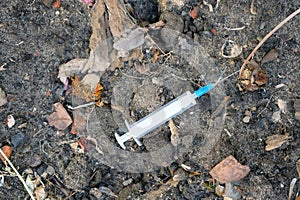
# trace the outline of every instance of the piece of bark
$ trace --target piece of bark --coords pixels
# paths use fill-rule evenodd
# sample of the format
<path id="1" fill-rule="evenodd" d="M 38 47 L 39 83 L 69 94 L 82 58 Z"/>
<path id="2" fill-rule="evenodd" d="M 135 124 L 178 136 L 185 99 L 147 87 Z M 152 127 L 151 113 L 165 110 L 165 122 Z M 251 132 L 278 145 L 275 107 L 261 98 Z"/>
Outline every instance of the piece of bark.
<path id="1" fill-rule="evenodd" d="M 268 136 L 266 142 L 267 146 L 266 144 L 265 150 L 268 151 L 270 151 L 277 148 L 281 147 L 285 142 L 287 142 L 288 139 L 292 137 L 287 134 L 283 135 L 279 134 L 275 134 L 275 135 Z"/>
<path id="2" fill-rule="evenodd" d="M 250 169 L 249 167 L 245 165 L 242 165 L 231 155 L 229 156 L 223 160 L 218 164 L 209 172 L 212 177 L 220 182 L 225 183 L 230 183 L 236 181 L 237 181 L 243 178 L 249 173 Z"/>

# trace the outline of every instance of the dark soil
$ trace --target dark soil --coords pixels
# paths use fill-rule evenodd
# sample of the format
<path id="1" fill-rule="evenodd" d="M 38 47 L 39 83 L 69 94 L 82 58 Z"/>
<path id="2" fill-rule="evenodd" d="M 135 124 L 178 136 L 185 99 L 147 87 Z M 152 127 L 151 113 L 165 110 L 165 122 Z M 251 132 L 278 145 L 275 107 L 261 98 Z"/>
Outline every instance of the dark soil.
<path id="1" fill-rule="evenodd" d="M 26 0 L 22 1 L 0 1 L 0 64 L 5 70 L 0 70 L 0 87 L 6 92 L 8 103 L 0 107 L 0 146 L 9 145 L 14 148 L 10 159 L 24 179 L 28 178 L 36 182 L 37 187 L 45 186 L 45 191 L 50 199 L 220 199 L 213 190 L 218 183 L 213 182 L 209 173 L 211 168 L 229 155 L 233 155 L 239 162 L 250 167 L 251 171 L 245 178 L 236 183 L 237 189 L 241 194 L 243 199 L 287 199 L 291 180 L 299 177 L 295 166 L 300 154 L 299 143 L 300 121 L 296 120 L 294 104 L 300 97 L 300 72 L 299 68 L 300 44 L 300 19 L 298 15 L 272 35 L 253 57 L 259 64 L 265 54 L 275 48 L 279 55 L 275 60 L 262 64 L 262 68 L 269 77 L 267 84 L 259 90 L 253 92 L 239 91 L 237 74 L 224 82 L 222 92 L 230 97 L 221 134 L 211 147 L 211 151 L 203 157 L 201 151 L 210 114 L 214 111 L 214 102 L 210 103 L 208 95 L 199 100 L 199 106 L 192 111 L 202 110 L 200 115 L 193 118 L 197 127 L 203 129 L 201 137 L 194 139 L 189 151 L 180 153 L 178 158 L 153 171 L 142 173 L 123 172 L 110 165 L 101 157 L 78 152 L 71 148 L 70 143 L 78 141 L 78 136 L 70 134 L 70 129 L 59 131 L 49 125 L 45 117 L 53 112 L 53 103 L 60 102 L 64 105 L 70 104 L 64 90 L 64 86 L 57 77 L 59 66 L 75 58 L 89 58 L 89 38 L 91 34 L 90 19 L 90 8 L 77 0 L 61 1 L 61 7 L 56 9 L 45 6 L 41 0 Z M 163 12 L 159 1 L 128 1 L 132 8 L 132 16 L 137 18 L 141 26 L 163 19 L 170 28 L 191 37 L 194 41 L 199 43 L 216 63 L 216 72 L 224 71 L 224 77 L 238 70 L 244 60 L 251 52 L 262 38 L 286 17 L 300 7 L 300 1 L 254 1 L 254 14 L 250 13 L 250 0 L 220 1 L 218 8 L 212 12 L 200 1 L 170 1 L 174 2 L 186 2 L 181 6 L 169 2 Z M 136 81 L 142 86 L 133 89 L 124 85 L 128 91 L 132 90 L 132 101 L 127 104 L 133 121 L 137 120 L 186 91 L 196 89 L 205 82 L 202 76 L 181 68 L 175 58 L 163 63 L 169 66 L 157 74 L 158 79 L 172 73 L 179 77 L 172 79 L 165 85 L 155 85 L 148 79 Z M 111 118 L 113 110 L 110 106 L 113 87 L 123 83 L 124 79 L 139 76 L 131 62 L 126 62 L 122 68 L 105 72 L 100 79 L 104 87 L 103 98 L 107 104 L 102 108 L 97 108 L 95 113 L 100 115 L 99 119 L 111 140 L 118 145 L 110 134 L 116 129 L 121 132 L 125 129 Z M 1 199 L 30 199 L 28 194 L 17 177 L 0 162 L 0 174 L 4 175 L 4 183 L 0 188 Z M 145 145 L 138 149 L 132 140 L 125 145 L 131 147 L 128 151 L 147 152 L 169 143 L 170 132 L 166 124 L 143 141 Z M 243 48 L 242 54 L 235 58 L 222 58 L 220 51 L 226 40 L 232 40 Z M 267 137 L 274 134 L 289 134 L 289 140 L 280 147 L 270 151 L 265 151 Z M 272 120 L 273 113 L 280 110 L 277 104 L 278 98 L 287 102 L 287 109 L 278 122 Z M 189 133 L 195 131 L 187 113 L 174 119 L 175 125 L 187 124 Z M 17 122 L 12 128 L 7 128 L 6 119 L 11 113 Z M 197 5 L 199 9 L 199 17 L 193 20 L 188 14 Z M 181 179 L 176 186 L 171 186 L 167 183 L 175 175 Z M 243 118 L 251 111 L 250 122 L 245 124 Z M 300 185 L 297 181 L 293 196 L 293 200 Z M 242 30 L 227 30 L 226 28 L 244 27 Z M 155 66 L 149 70 L 154 73 L 160 68 Z M 183 79 L 193 83 L 185 87 Z M 182 169 L 181 164 L 189 166 L 190 170 Z M 189 176 L 191 172 L 199 172 L 198 175 Z M 280 84 L 286 85 L 278 89 L 274 87 Z M 18 128 L 22 123 L 27 123 L 25 127 Z M 216 1 L 209 1 L 215 7 Z M 181 84 L 180 89 L 176 88 L 176 84 Z"/>

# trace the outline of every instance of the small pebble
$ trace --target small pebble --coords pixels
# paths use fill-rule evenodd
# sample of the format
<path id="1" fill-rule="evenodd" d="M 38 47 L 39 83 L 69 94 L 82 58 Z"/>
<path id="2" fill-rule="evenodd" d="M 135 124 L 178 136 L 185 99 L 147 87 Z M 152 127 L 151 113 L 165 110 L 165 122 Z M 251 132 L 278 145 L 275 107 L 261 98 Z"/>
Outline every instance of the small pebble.
<path id="1" fill-rule="evenodd" d="M 40 165 L 42 161 L 41 162 L 41 157 L 39 155 L 35 155 L 31 157 L 28 162 L 29 166 L 34 168 L 35 167 L 39 166 Z"/>
<path id="2" fill-rule="evenodd" d="M 279 122 L 281 118 L 281 111 L 276 111 L 278 112 L 274 112 L 272 116 L 272 121 L 275 122 Z"/>
<path id="3" fill-rule="evenodd" d="M 271 49 L 264 57 L 261 62 L 261 64 L 269 62 L 275 60 L 278 56 L 278 54 L 276 50 L 275 49 Z"/>
<path id="4" fill-rule="evenodd" d="M 14 146 L 12 147 L 17 147 L 24 142 L 25 137 L 23 133 L 18 133 L 12 136 L 11 137 L 11 144 Z"/>
<path id="5" fill-rule="evenodd" d="M 247 116 L 251 117 L 252 115 L 251 111 L 247 110 L 245 112 L 245 116 Z"/>
<path id="6" fill-rule="evenodd" d="M 245 123 L 249 123 L 250 121 L 250 116 L 245 116 L 243 119 L 244 124 Z"/>
<path id="7" fill-rule="evenodd" d="M 122 183 L 124 186 L 127 186 L 133 182 L 133 179 L 131 178 L 126 180 Z"/>
<path id="8" fill-rule="evenodd" d="M 47 174 L 51 176 L 55 173 L 55 169 L 51 166 L 48 166 L 46 170 Z"/>

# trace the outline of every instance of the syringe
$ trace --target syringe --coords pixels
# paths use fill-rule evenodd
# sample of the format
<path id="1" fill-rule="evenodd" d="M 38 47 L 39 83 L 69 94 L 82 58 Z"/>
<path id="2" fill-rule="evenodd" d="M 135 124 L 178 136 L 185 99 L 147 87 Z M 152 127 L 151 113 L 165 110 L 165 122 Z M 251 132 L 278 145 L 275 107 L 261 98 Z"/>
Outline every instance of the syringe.
<path id="1" fill-rule="evenodd" d="M 215 84 L 211 83 L 195 91 L 193 94 L 189 91 L 186 92 L 180 96 L 173 100 L 169 102 L 155 111 L 136 122 L 131 125 L 130 126 L 126 120 L 125 122 L 128 132 L 120 136 L 115 132 L 115 137 L 118 142 L 123 149 L 127 149 L 123 143 L 132 138 L 133 138 L 140 147 L 143 144 L 139 140 L 148 133 L 165 123 L 174 117 L 190 108 L 196 104 L 196 99 L 207 93 L 214 88 Z"/>

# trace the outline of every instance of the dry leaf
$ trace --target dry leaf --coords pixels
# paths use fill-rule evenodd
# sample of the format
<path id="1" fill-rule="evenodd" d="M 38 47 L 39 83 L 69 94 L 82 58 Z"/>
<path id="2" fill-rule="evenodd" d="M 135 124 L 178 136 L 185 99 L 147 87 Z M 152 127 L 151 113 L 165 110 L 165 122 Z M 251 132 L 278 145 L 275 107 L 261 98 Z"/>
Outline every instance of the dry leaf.
<path id="1" fill-rule="evenodd" d="M 80 80 L 78 76 L 74 76 L 70 79 L 72 80 L 71 86 L 72 84 L 72 93 L 77 97 L 85 99 L 85 101 L 89 102 L 90 101 L 96 101 L 100 100 L 101 96 L 101 92 L 103 88 L 99 81 L 96 86 L 96 87 L 91 86 L 91 85 L 87 79 L 85 79 L 81 81 Z M 85 84 L 83 83 L 87 83 L 87 85 Z M 90 75 L 92 74 L 87 74 Z M 91 89 L 94 88 L 96 89 Z"/>
<path id="2" fill-rule="evenodd" d="M 287 134 L 285 135 L 278 134 L 274 134 L 276 135 L 272 135 L 267 137 L 265 150 L 268 151 L 270 151 L 277 148 L 281 147 L 283 143 L 287 142 L 288 139 L 292 137 Z"/>
<path id="3" fill-rule="evenodd" d="M 1 149 L 8 159 L 11 155 L 12 153 L 12 148 L 10 146 L 6 145 L 2 147 L 1 148 Z M 3 154 L 0 154 L 0 159 L 4 162 L 6 162 L 5 158 L 1 155 Z"/>
<path id="4" fill-rule="evenodd" d="M 42 184 L 42 186 L 37 187 L 34 192 L 35 195 L 37 200 L 42 200 L 46 199 L 47 195 L 46 190 L 45 192 L 45 188 Z"/>
<path id="5" fill-rule="evenodd" d="M 7 125 L 10 129 L 11 128 L 15 125 L 15 120 L 13 116 L 14 115 L 8 115 L 7 118 Z"/>
<path id="6" fill-rule="evenodd" d="M 250 169 L 249 167 L 245 165 L 242 165 L 231 155 L 229 156 L 223 160 L 218 164 L 209 172 L 212 177 L 220 182 L 225 183 L 230 183 L 236 181 L 237 181 L 243 178 L 249 173 Z"/>
<path id="7" fill-rule="evenodd" d="M 70 132 L 71 134 L 75 134 L 82 133 L 84 131 L 86 124 L 87 119 L 86 118 L 83 113 L 82 114 L 80 110 L 74 110 L 73 113 L 73 121 L 72 128 Z"/>
<path id="8" fill-rule="evenodd" d="M 261 62 L 261 64 L 275 60 L 278 56 L 278 54 L 276 50 L 275 49 L 271 49 L 264 57 Z"/>
<path id="9" fill-rule="evenodd" d="M 48 120 L 50 126 L 54 126 L 59 130 L 65 130 L 72 122 L 72 120 L 68 113 L 65 109 L 61 103 L 55 103 L 54 106 L 54 110 L 55 110 L 52 114 L 47 116 L 47 120 Z"/>
<path id="10" fill-rule="evenodd" d="M 240 83 L 242 84 L 243 88 L 249 91 L 254 91 L 259 89 L 268 81 L 268 77 L 260 67 L 255 61 L 250 61 L 243 71 L 242 72 L 241 76 L 240 80 L 241 79 Z"/>
<path id="11" fill-rule="evenodd" d="M 127 30 L 133 28 L 134 24 L 130 19 L 126 12 L 124 12 L 124 5 L 118 0 L 98 0 L 95 4 L 92 11 L 91 18 L 92 34 L 90 38 L 90 46 L 91 50 L 94 50 L 99 42 L 104 40 L 111 36 L 115 37 L 120 35 Z"/>

